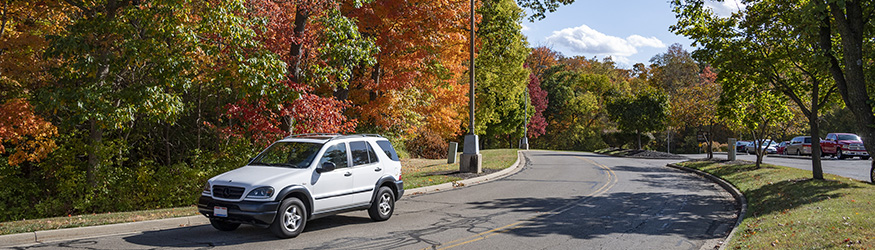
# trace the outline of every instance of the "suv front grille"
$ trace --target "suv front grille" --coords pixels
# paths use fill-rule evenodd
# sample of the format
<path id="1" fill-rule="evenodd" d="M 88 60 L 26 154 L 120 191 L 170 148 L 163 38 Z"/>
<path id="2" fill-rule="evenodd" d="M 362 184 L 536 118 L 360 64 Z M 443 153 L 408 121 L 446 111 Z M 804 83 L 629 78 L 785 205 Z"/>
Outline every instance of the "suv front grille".
<path id="1" fill-rule="evenodd" d="M 242 196 L 245 189 L 240 187 L 225 186 L 217 185 L 213 187 L 212 193 L 214 197 L 229 199 L 238 199 Z"/>

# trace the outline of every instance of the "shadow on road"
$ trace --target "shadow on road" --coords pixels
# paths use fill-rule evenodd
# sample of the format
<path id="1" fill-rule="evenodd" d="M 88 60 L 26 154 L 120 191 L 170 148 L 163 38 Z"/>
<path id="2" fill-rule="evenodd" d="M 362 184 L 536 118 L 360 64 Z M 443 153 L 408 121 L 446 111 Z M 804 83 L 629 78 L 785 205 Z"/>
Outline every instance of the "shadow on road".
<path id="1" fill-rule="evenodd" d="M 136 235 L 124 237 L 124 240 L 130 243 L 146 246 L 166 248 L 208 248 L 218 246 L 231 246 L 258 242 L 275 241 L 282 241 L 282 239 L 276 238 L 268 229 L 246 225 L 242 225 L 237 230 L 229 232 L 224 232 L 216 230 L 209 225 L 187 227 L 175 229 L 150 231 Z M 336 215 L 309 221 L 302 235 L 340 226 L 345 226 L 368 223 L 375 223 L 367 217 Z"/>
<path id="2" fill-rule="evenodd" d="M 723 197 L 696 195 L 681 195 L 670 193 L 627 193 L 623 192 L 594 197 L 503 199 L 493 201 L 470 203 L 479 209 L 490 210 L 505 210 L 510 208 L 515 212 L 538 212 L 542 214 L 529 220 L 521 227 L 505 233 L 526 237 L 540 237 L 548 235 L 565 235 L 579 239 L 590 239 L 610 235 L 634 234 L 651 235 L 679 235 L 689 240 L 702 240 L 725 236 L 736 218 L 734 206 Z"/>

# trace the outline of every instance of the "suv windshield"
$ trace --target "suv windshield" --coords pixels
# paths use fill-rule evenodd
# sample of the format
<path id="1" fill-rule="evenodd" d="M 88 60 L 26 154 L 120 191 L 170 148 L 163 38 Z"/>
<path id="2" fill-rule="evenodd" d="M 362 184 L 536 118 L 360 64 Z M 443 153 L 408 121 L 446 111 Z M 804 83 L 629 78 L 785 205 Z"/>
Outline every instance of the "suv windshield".
<path id="1" fill-rule="evenodd" d="M 267 149 L 252 161 L 249 165 L 277 166 L 295 168 L 306 168 L 311 164 L 319 150 L 320 150 L 323 144 L 298 142 L 277 142 Z"/>
<path id="2" fill-rule="evenodd" d="M 860 140 L 858 136 L 856 135 L 837 135 L 837 140 Z"/>

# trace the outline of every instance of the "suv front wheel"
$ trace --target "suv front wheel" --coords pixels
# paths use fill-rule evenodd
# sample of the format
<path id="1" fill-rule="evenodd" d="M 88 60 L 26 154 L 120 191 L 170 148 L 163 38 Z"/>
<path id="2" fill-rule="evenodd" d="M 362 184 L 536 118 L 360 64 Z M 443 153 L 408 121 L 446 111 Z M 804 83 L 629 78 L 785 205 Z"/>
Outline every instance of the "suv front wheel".
<path id="1" fill-rule="evenodd" d="M 377 221 L 384 221 L 389 219 L 392 215 L 394 211 L 394 205 L 395 199 L 394 194 L 390 188 L 382 185 L 378 191 L 374 201 L 372 202 L 371 206 L 368 210 L 369 215 L 372 220 Z"/>
<path id="2" fill-rule="evenodd" d="M 273 222 L 270 226 L 270 230 L 279 238 L 292 238 L 298 236 L 303 230 L 307 221 L 307 215 L 306 208 L 303 204 L 300 199 L 293 197 L 283 200 L 278 210 L 278 213 Z"/>

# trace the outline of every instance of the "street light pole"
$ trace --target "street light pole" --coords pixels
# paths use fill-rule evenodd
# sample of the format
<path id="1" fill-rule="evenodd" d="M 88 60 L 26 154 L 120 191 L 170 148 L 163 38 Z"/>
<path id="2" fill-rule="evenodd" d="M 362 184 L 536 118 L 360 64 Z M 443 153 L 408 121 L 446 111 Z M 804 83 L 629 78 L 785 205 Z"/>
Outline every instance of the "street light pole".
<path id="1" fill-rule="evenodd" d="M 525 103 L 524 116 L 525 120 L 523 125 L 524 131 L 524 135 L 521 142 L 520 149 L 528 150 L 529 149 L 529 145 L 527 135 L 528 137 L 527 131 L 528 117 L 527 113 L 529 101 L 529 93 L 528 86 L 526 86 L 525 95 L 525 100 L 524 98 Z"/>
<path id="2" fill-rule="evenodd" d="M 469 129 L 468 127 L 469 132 L 465 137 L 463 154 L 461 155 L 460 172 L 482 173 L 482 157 L 479 150 L 479 139 L 475 132 L 475 111 L 475 86 L 474 63 L 475 29 L 474 31 L 474 7 L 475 3 L 474 0 L 470 0 L 470 25 L 469 50 L 470 54 L 469 67 Z"/>

